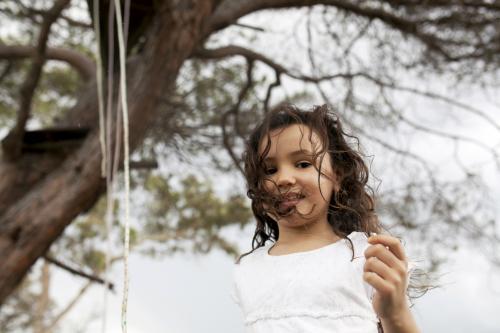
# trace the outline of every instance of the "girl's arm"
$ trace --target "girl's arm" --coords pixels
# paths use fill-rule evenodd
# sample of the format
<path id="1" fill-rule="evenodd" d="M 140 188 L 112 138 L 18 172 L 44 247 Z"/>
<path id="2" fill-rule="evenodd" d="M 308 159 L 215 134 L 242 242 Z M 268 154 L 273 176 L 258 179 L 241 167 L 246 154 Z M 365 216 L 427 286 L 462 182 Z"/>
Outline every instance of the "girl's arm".
<path id="1" fill-rule="evenodd" d="M 399 317 L 388 319 L 381 318 L 381 323 L 385 333 L 420 333 L 420 332 L 414 319 L 412 314 L 409 310 L 405 313 L 401 313 Z"/>
<path id="2" fill-rule="evenodd" d="M 406 298 L 406 294 L 408 274 L 407 270 L 408 264 L 403 247 L 397 238 L 387 235 L 375 235 L 368 238 L 368 242 L 371 244 L 365 251 L 366 262 L 364 268 L 363 279 L 376 290 L 373 299 L 373 308 L 380 319 L 385 333 L 420 333 L 418 328 L 411 312 Z"/>

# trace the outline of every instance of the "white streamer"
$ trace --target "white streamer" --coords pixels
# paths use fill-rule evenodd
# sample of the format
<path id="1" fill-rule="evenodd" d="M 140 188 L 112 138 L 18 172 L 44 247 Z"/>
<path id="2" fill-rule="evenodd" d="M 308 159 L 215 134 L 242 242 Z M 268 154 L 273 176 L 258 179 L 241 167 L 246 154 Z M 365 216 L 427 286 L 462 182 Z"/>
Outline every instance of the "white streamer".
<path id="1" fill-rule="evenodd" d="M 102 64 L 102 60 L 100 52 L 100 35 L 99 12 L 99 0 L 93 0 L 94 14 L 94 28 L 96 35 L 97 48 L 96 59 L 96 75 L 97 89 L 98 99 L 99 119 L 100 139 L 101 149 L 101 153 L 103 157 L 101 163 L 101 176 L 105 178 L 106 172 L 106 155 L 105 138 L 105 134 L 103 130 L 104 126 L 104 113 L 103 90 L 103 83 Z"/>
<path id="2" fill-rule="evenodd" d="M 124 251 L 124 290 L 122 304 L 122 315 L 121 319 L 122 323 L 122 332 L 127 333 L 127 310 L 128 296 L 129 280 L 128 263 L 130 236 L 129 214 L 129 194 L 130 190 L 129 167 L 129 135 L 128 110 L 126 84 L 125 52 L 123 31 L 123 27 L 121 9 L 121 5 L 119 0 L 114 0 L 115 4 L 117 25 L 119 51 L 120 69 L 120 85 L 123 119 L 124 156 L 124 166 L 125 188 L 125 228 Z"/>
<path id="3" fill-rule="evenodd" d="M 102 158 L 101 163 L 101 176 L 106 178 L 106 182 L 107 186 L 106 191 L 107 208 L 105 226 L 105 236 L 108 246 L 106 253 L 104 272 L 105 287 L 103 301 L 103 312 L 102 333 L 106 332 L 107 311 L 108 283 L 109 279 L 108 272 L 109 265 L 110 237 L 110 228 L 112 217 L 111 211 L 113 210 L 108 207 L 112 204 L 113 196 L 112 198 L 113 189 L 109 187 L 110 177 L 107 166 L 108 160 L 107 158 L 108 152 L 106 148 L 106 136 L 104 110 L 103 74 L 102 70 L 103 64 L 101 54 L 100 23 L 99 16 L 99 0 L 93 0 L 93 13 L 94 29 L 96 36 L 96 77 L 99 117 L 99 137 L 100 141 Z"/>
<path id="4" fill-rule="evenodd" d="M 102 331 L 106 332 L 107 304 L 107 299 L 109 284 L 108 270 L 110 265 L 110 261 L 109 254 L 111 250 L 111 243 L 110 232 L 113 216 L 115 178 L 118 162 L 115 162 L 112 169 L 110 164 L 112 146 L 109 147 L 110 151 L 106 150 L 106 130 L 104 126 L 105 119 L 104 112 L 104 104 L 103 81 L 99 14 L 99 0 L 93 0 L 94 29 L 96 34 L 97 50 L 96 58 L 97 66 L 96 75 L 99 110 L 99 120 L 100 140 L 102 157 L 101 168 L 101 175 L 106 178 L 107 190 L 106 225 L 105 232 L 105 236 L 107 240 L 107 246 L 104 275 L 105 275 L 106 287 L 104 293 L 104 305 Z M 119 52 L 120 74 L 120 92 L 123 117 L 124 161 L 125 193 L 125 228 L 124 251 L 124 290 L 122 304 L 121 322 L 122 332 L 127 333 L 127 310 L 129 283 L 129 271 L 128 264 L 130 237 L 129 210 L 130 182 L 129 159 L 129 134 L 128 111 L 126 84 L 125 44 L 123 30 L 121 9 L 119 0 L 114 0 L 117 25 Z M 119 140 L 117 136 L 115 147 L 115 159 L 119 154 Z M 116 131 L 118 136 L 119 130 L 119 117 L 116 118 Z M 113 90 L 106 92 L 112 97 Z M 111 114 L 108 114 L 109 120 L 111 119 Z M 110 136 L 107 140 L 111 140 Z"/>

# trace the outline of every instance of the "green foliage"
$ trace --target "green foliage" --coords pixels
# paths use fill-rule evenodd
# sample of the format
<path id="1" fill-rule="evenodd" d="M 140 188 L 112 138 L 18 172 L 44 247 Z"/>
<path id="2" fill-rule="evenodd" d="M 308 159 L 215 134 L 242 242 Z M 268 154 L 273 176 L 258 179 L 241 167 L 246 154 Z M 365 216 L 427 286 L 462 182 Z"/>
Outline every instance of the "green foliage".
<path id="1" fill-rule="evenodd" d="M 33 317 L 28 315 L 27 314 L 33 311 L 33 302 L 36 298 L 39 295 L 31 288 L 34 281 L 32 275 L 28 275 L 20 284 L 12 296 L 8 298 L 6 302 L 2 307 L 2 311 L 0 311 L 0 332 L 12 332 L 16 330 L 28 331 L 33 325 Z"/>
<path id="2" fill-rule="evenodd" d="M 33 97 L 30 120 L 38 127 L 52 125 L 55 119 L 60 117 L 76 103 L 77 92 L 82 88 L 82 81 L 78 73 L 70 66 L 61 62 L 48 60 L 44 67 L 42 75 Z M 20 60 L 0 60 L 0 128 L 10 128 L 14 125 L 17 110 L 19 106 L 19 90 L 25 80 L 31 64 L 28 59 Z M 12 1 L 7 1 L 4 6 L 0 5 L 0 18 L 5 15 L 5 20 L 10 22 L 10 26 L 17 25 L 18 29 L 14 29 L 9 33 L 5 32 L 0 35 L 0 44 L 11 45 L 33 45 L 32 37 L 27 38 L 27 34 L 21 32 L 28 31 L 33 32 L 33 21 L 22 22 L 22 9 Z M 88 38 L 89 33 L 82 33 L 81 29 L 67 28 L 65 32 L 65 37 L 53 36 L 51 40 L 56 41 L 56 45 L 77 51 L 91 58 L 92 53 L 90 48 L 92 40 Z M 54 30 L 58 31 L 57 26 Z"/>
<path id="3" fill-rule="evenodd" d="M 82 84 L 81 80 L 76 71 L 67 66 L 55 65 L 45 67 L 43 74 L 34 96 L 32 104 L 31 121 L 44 127 L 51 125 L 56 117 L 60 117 L 76 103 L 75 97 Z M 22 85 L 29 68 L 29 62 L 25 61 L 15 61 L 0 68 L 0 73 L 4 72 L 9 65 L 10 67 L 0 84 L 0 127 L 12 127 L 15 122 L 15 118 L 19 103 L 19 90 Z"/>
<path id="4" fill-rule="evenodd" d="M 186 251 L 206 253 L 214 248 L 218 248 L 232 256 L 238 255 L 238 248 L 223 235 L 224 228 L 237 225 L 241 228 L 251 221 L 252 214 L 245 197 L 240 194 L 232 194 L 225 198 L 218 196 L 214 191 L 212 181 L 202 181 L 193 175 L 189 175 L 179 178 L 171 174 L 165 176 L 160 173 L 150 173 L 143 181 L 144 192 L 132 192 L 131 211 L 140 213 L 131 216 L 130 241 L 132 251 L 138 251 L 144 255 L 151 256 L 169 255 L 173 253 Z M 107 250 L 105 234 L 106 199 L 104 195 L 91 210 L 77 219 L 66 231 L 64 235 L 52 246 L 50 251 L 55 258 L 64 262 L 71 266 L 96 274 L 102 273 L 105 267 L 105 256 Z M 120 211 L 119 202 L 115 201 L 113 212 L 114 218 L 110 235 L 112 243 L 110 258 L 121 258 L 123 245 L 124 231 L 123 221 L 119 221 Z M 147 202 L 146 207 L 140 207 L 134 203 L 134 197 L 141 198 Z M 139 176 L 135 182 L 141 181 Z"/>
<path id="5" fill-rule="evenodd" d="M 201 183 L 195 176 L 191 175 L 182 180 L 182 184 L 185 190 L 184 197 L 184 202 L 180 209 L 180 218 L 178 226 L 181 230 L 192 225 L 198 225 L 213 231 L 230 224 L 235 223 L 242 225 L 250 219 L 250 215 L 244 204 L 243 199 L 241 195 L 233 195 L 227 203 L 223 202 L 218 198 L 214 194 L 210 183 Z"/>
<path id="6" fill-rule="evenodd" d="M 47 276 L 43 277 L 42 266 L 48 264 L 41 259 L 32 269 L 32 273 L 26 276 L 14 292 L 1 307 L 0 316 L 0 332 L 32 332 L 36 322 L 46 324 L 54 320 L 55 316 L 55 301 L 48 295 L 45 311 L 42 318 L 36 316 L 34 313 L 41 304 L 36 304 L 42 296 L 43 292 L 40 287 L 40 280 L 44 278 L 50 280 L 50 271 L 47 271 Z M 44 267 L 48 269 L 51 267 Z"/>
<path id="7" fill-rule="evenodd" d="M 150 214 L 154 217 L 162 217 L 167 215 L 169 211 L 173 210 L 177 207 L 180 200 L 181 194 L 177 192 L 171 187 L 170 182 L 174 176 L 171 175 L 164 177 L 157 175 L 150 175 L 146 180 L 144 185 L 144 189 L 151 193 L 154 196 L 155 200 L 149 204 L 149 208 Z"/>
<path id="8" fill-rule="evenodd" d="M 21 73 L 25 72 L 27 66 L 26 62 L 19 61 L 17 62 L 5 63 L 0 63 L 1 65 L 0 74 L 3 79 L 0 83 L 0 128 L 8 128 L 14 125 L 16 117 L 16 112 L 18 105 L 18 100 L 19 88 L 22 83 L 20 79 Z"/>
<path id="9" fill-rule="evenodd" d="M 203 182 L 193 175 L 189 175 L 180 180 L 181 190 L 176 190 L 172 184 L 173 176 L 150 175 L 145 182 L 145 188 L 149 191 L 151 198 L 148 202 L 149 208 L 144 224 L 142 237 L 146 240 L 153 240 L 164 244 L 174 240 L 189 240 L 192 244 L 192 251 L 207 252 L 215 246 L 230 254 L 236 254 L 236 248 L 221 236 L 221 230 L 225 227 L 235 225 L 242 227 L 251 220 L 252 214 L 243 196 L 239 194 L 231 194 L 228 199 L 219 198 L 213 191 L 213 184 L 209 181 Z M 180 247 L 169 247 L 167 243 L 165 251 L 170 252 L 180 251 Z"/>
<path id="10" fill-rule="evenodd" d="M 77 218 L 75 222 L 67 229 L 62 237 L 55 243 L 51 247 L 50 252 L 51 256 L 67 264 L 71 267 L 77 268 L 92 274 L 99 274 L 104 270 L 105 264 L 106 242 L 105 236 L 106 232 L 105 224 L 106 202 L 104 195 L 100 199 L 89 212 Z M 116 218 L 119 208 L 118 204 L 116 201 L 113 208 L 114 216 L 113 224 L 117 225 L 119 221 Z M 121 243 L 115 242 L 115 247 Z"/>
<path id="11" fill-rule="evenodd" d="M 85 266 L 89 267 L 95 272 L 100 272 L 104 271 L 105 267 L 105 253 L 101 251 L 97 250 L 89 250 L 83 254 L 83 262 Z"/>
<path id="12" fill-rule="evenodd" d="M 56 118 L 60 117 L 73 106 L 76 102 L 75 96 L 82 86 L 82 82 L 76 71 L 66 66 L 53 66 L 45 68 L 43 76 L 33 104 L 33 116 L 40 122 L 42 126 L 50 126 Z"/>

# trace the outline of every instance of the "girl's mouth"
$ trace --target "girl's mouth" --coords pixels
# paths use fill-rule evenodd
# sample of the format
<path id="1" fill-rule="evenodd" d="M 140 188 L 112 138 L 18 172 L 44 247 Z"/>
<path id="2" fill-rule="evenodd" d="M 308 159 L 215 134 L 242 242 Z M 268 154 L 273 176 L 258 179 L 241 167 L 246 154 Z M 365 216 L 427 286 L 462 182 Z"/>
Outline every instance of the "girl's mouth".
<path id="1" fill-rule="evenodd" d="M 302 198 L 297 198 L 293 199 L 287 200 L 282 201 L 279 205 L 279 210 L 281 211 L 285 211 L 295 206 L 299 203 Z"/>

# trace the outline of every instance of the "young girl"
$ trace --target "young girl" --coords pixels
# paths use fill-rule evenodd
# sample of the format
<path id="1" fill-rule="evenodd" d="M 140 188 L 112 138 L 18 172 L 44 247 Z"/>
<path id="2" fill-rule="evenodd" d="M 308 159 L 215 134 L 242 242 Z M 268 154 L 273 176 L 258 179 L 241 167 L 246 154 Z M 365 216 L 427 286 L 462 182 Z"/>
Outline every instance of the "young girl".
<path id="1" fill-rule="evenodd" d="M 326 106 L 314 107 L 312 111 L 303 111 L 291 105 L 282 105 L 268 114 L 264 120 L 250 135 L 244 155 L 248 194 L 257 223 L 251 251 L 239 257 L 234 269 L 234 287 L 232 295 L 242 310 L 247 332 L 284 333 L 300 332 L 317 333 L 372 333 L 419 332 L 409 308 L 406 292 L 408 285 L 408 263 L 403 247 L 397 238 L 380 233 L 382 229 L 376 216 L 372 197 L 367 191 L 368 170 L 361 157 L 346 141 L 347 137 L 354 138 L 343 131 L 339 120 Z"/>

